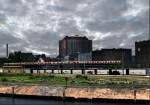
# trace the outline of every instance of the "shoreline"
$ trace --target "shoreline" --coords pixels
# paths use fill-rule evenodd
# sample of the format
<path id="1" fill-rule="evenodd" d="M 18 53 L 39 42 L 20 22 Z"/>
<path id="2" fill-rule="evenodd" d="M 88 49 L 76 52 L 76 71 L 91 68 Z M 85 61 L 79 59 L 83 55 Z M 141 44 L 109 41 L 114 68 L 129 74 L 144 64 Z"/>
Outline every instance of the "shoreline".
<path id="1" fill-rule="evenodd" d="M 65 101 L 71 101 L 76 102 L 80 101 L 93 102 L 99 102 L 118 103 L 150 103 L 149 96 L 149 90 L 147 89 L 141 89 L 136 91 L 136 96 L 133 90 L 127 89 L 122 89 L 118 90 L 106 88 L 93 88 L 89 87 L 85 88 L 77 87 L 64 87 L 42 86 L 15 86 L 13 91 L 11 86 L 0 85 L 0 96 L 3 97 L 21 98 L 36 99 L 52 100 Z M 14 96 L 13 94 L 14 91 Z"/>

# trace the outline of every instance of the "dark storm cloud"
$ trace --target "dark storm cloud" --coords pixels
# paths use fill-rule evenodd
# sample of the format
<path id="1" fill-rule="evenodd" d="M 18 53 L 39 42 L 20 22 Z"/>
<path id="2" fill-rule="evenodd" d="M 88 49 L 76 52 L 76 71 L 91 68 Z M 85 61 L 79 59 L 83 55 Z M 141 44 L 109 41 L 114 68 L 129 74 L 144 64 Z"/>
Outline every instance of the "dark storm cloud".
<path id="1" fill-rule="evenodd" d="M 55 56 L 58 54 L 58 40 L 62 38 L 66 35 L 72 35 L 77 34 L 84 35 L 93 40 L 93 48 L 95 49 L 116 47 L 117 48 L 123 47 L 124 48 L 133 48 L 134 50 L 134 45 L 135 41 L 144 40 L 148 38 L 149 30 L 149 0 L 0 0 L 0 56 L 4 56 L 5 50 L 5 44 L 9 42 L 11 51 L 16 50 L 20 50 L 28 52 L 39 53 L 44 53 L 48 55 Z"/>

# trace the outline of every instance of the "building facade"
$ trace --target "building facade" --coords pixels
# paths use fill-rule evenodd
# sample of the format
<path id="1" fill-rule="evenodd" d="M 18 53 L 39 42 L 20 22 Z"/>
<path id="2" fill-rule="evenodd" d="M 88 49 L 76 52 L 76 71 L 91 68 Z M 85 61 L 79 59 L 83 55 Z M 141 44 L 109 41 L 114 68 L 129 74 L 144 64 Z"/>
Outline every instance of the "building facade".
<path id="1" fill-rule="evenodd" d="M 76 35 L 74 36 L 67 36 L 61 40 L 59 42 L 59 56 L 61 60 L 65 60 L 63 59 L 70 60 L 80 60 L 78 59 L 80 54 L 81 57 L 82 56 L 85 54 L 86 57 L 87 54 L 91 54 L 92 50 L 92 40 L 90 40 L 86 37 L 85 36 L 83 37 Z M 92 61 L 92 58 L 91 59 Z"/>
<path id="2" fill-rule="evenodd" d="M 132 50 L 130 49 L 103 49 L 101 50 L 96 50 L 92 52 L 92 60 L 95 61 L 115 61 L 120 60 L 122 62 L 122 66 L 125 67 L 130 67 L 131 66 L 132 58 Z"/>
<path id="3" fill-rule="evenodd" d="M 150 40 L 148 40 L 146 41 L 136 42 L 135 45 L 135 55 L 136 65 L 137 67 L 146 68 L 150 67 Z"/>

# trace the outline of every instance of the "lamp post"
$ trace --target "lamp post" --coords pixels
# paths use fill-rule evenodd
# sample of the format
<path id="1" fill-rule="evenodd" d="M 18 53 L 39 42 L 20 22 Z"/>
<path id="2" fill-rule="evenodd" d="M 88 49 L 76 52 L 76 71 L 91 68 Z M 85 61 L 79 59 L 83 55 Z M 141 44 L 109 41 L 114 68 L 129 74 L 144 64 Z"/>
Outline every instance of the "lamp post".
<path id="1" fill-rule="evenodd" d="M 14 98 L 15 92 L 15 87 L 14 86 L 10 87 L 12 88 L 12 98 Z"/>
<path id="2" fill-rule="evenodd" d="M 15 98 L 14 94 L 15 96 L 15 87 L 14 86 L 10 87 L 12 88 L 12 104 L 15 105 L 15 99 L 13 98 Z"/>
<path id="3" fill-rule="evenodd" d="M 59 58 L 58 65 L 58 75 L 61 71 L 62 67 L 62 58 Z"/>
<path id="4" fill-rule="evenodd" d="M 59 59 L 57 63 L 58 65 L 58 75 L 60 72 L 60 63 L 61 59 Z"/>
<path id="5" fill-rule="evenodd" d="M 122 64 L 123 76 L 124 74 L 124 52 L 122 52 Z"/>
<path id="6" fill-rule="evenodd" d="M 68 83 L 67 85 L 69 77 L 65 77 L 65 88 L 67 88 L 67 87 Z"/>

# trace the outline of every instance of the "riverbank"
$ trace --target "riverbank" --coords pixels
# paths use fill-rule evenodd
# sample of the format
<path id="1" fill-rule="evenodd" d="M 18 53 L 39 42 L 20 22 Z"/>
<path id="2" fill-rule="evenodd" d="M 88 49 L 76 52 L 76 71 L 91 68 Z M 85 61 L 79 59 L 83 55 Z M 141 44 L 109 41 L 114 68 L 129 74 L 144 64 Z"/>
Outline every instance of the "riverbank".
<path id="1" fill-rule="evenodd" d="M 14 95 L 15 97 L 30 98 L 36 98 L 51 99 L 62 100 L 83 101 L 92 101 L 99 102 L 103 101 L 114 102 L 135 102 L 135 101 L 139 103 L 143 102 L 144 103 L 148 103 L 149 101 L 149 90 L 147 89 L 140 89 L 136 90 L 136 95 L 135 97 L 135 92 L 134 90 L 126 89 L 120 89 L 118 90 L 106 88 L 90 88 L 72 87 L 62 87 L 44 86 L 15 86 L 14 89 Z M 3 96 L 12 96 L 13 89 L 12 86 L 8 86 L 0 85 L 0 95 Z"/>
<path id="2" fill-rule="evenodd" d="M 144 101 L 148 102 L 150 98 L 150 92 L 148 88 L 149 84 L 149 77 L 147 76 L 124 76 L 118 75 L 120 76 L 96 75 L 49 75 L 47 74 L 41 75 L 21 74 L 1 74 L 0 77 L 0 92 L 1 96 L 11 96 L 14 92 L 14 96 L 21 97 L 27 97 L 38 98 L 38 97 L 57 99 L 81 100 L 86 100 L 91 101 L 96 100 L 94 101 L 105 100 L 112 100 L 117 101 L 122 100 L 120 101 L 126 102 L 126 100 L 134 102 L 137 101 L 144 102 Z"/>
<path id="3" fill-rule="evenodd" d="M 66 74 L 62 75 L 56 74 L 58 75 L 41 74 L 43 75 L 37 74 L 0 74 L 0 84 L 7 84 L 9 85 L 13 83 L 13 84 L 32 85 L 34 84 L 39 85 L 59 86 L 65 86 L 67 81 L 67 86 L 87 87 L 91 87 L 108 88 L 112 88 L 116 89 L 117 88 L 126 89 L 124 88 L 129 89 L 130 87 L 130 89 L 138 87 L 142 88 L 147 87 L 148 87 L 149 83 L 149 77 L 147 76 L 138 76 L 130 75 L 126 76 L 116 75 L 115 76 L 111 75 L 70 75 Z M 67 76 L 67 80 L 66 78 Z"/>

